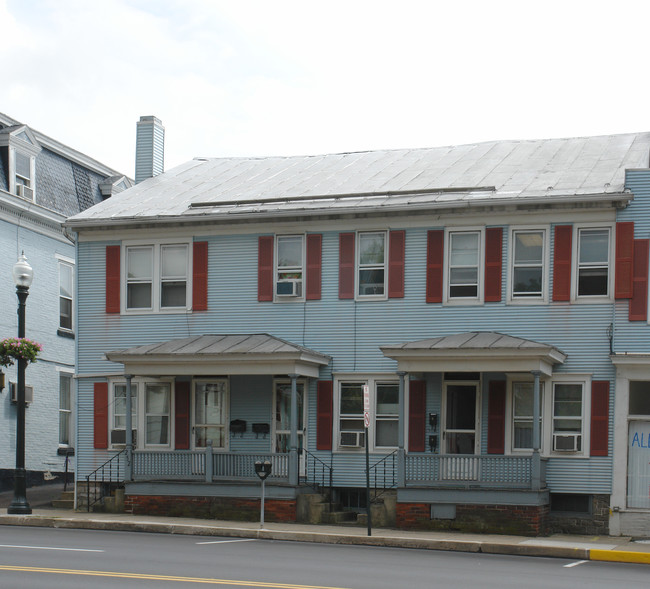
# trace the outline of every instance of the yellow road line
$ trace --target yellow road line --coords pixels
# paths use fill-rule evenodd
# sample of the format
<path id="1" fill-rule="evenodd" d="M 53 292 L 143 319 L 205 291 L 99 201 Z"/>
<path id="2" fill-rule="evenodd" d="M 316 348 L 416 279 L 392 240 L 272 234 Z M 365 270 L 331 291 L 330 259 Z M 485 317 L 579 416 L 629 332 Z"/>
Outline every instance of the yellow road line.
<path id="1" fill-rule="evenodd" d="M 646 552 L 638 552 L 615 550 L 610 550 L 590 549 L 589 556 L 590 560 L 606 561 L 613 562 L 624 562 L 631 563 L 650 564 L 650 553 Z"/>
<path id="2" fill-rule="evenodd" d="M 273 588 L 274 589 L 345 589 L 337 587 L 302 585 L 256 581 L 247 581 L 223 579 L 188 577 L 121 572 L 66 569 L 6 565 L 0 565 L 0 571 L 29 572 L 38 573 L 61 574 L 85 576 L 91 576 L 119 578 L 143 579 L 148 580 L 210 584 Z"/>

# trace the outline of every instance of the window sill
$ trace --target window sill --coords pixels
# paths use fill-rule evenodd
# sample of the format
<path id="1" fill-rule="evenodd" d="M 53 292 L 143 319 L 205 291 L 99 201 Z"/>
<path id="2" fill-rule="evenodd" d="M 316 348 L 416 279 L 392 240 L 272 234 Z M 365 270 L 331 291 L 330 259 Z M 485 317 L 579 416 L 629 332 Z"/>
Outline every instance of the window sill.
<path id="1" fill-rule="evenodd" d="M 57 335 L 63 337 L 71 339 L 75 339 L 75 333 L 71 331 L 60 328 L 58 328 L 57 331 Z"/>

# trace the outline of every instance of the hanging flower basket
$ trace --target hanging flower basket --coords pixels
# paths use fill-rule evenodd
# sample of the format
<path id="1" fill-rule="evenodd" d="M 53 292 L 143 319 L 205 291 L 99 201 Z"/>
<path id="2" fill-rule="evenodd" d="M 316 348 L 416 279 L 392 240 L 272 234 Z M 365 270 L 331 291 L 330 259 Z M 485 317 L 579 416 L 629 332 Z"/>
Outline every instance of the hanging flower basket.
<path id="1" fill-rule="evenodd" d="M 42 350 L 42 346 L 38 343 L 25 338 L 6 338 L 0 341 L 0 366 L 12 366 L 16 360 L 23 358 L 27 363 L 31 362 L 35 362 L 37 357 Z"/>

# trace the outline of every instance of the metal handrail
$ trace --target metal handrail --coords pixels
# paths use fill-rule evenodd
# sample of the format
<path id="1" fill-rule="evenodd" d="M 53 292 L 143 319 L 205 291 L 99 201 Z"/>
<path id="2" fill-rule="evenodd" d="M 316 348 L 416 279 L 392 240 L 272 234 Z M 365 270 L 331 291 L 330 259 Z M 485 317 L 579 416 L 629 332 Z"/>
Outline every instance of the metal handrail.
<path id="1" fill-rule="evenodd" d="M 301 447 L 300 451 L 305 453 L 305 482 L 317 491 L 327 490 L 331 502 L 332 493 L 333 477 L 332 455 L 330 453 L 330 463 L 329 465 L 314 454 Z"/>
<path id="2" fill-rule="evenodd" d="M 374 491 L 374 500 L 388 490 L 397 487 L 396 463 L 397 455 L 397 449 L 391 453 L 381 458 L 369 467 L 370 477 L 372 481 L 371 485 Z"/>
<path id="3" fill-rule="evenodd" d="M 87 511 L 90 512 L 91 506 L 96 504 L 104 497 L 103 488 L 106 483 L 120 482 L 121 477 L 120 472 L 120 457 L 123 455 L 128 458 L 125 448 L 113 456 L 89 474 L 86 476 L 87 488 Z M 94 489 L 94 499 L 92 504 L 90 500 L 90 484 L 93 477 Z M 99 482 L 102 486 L 98 498 L 97 496 L 97 484 Z M 98 475 L 101 471 L 101 479 L 98 481 Z M 113 469 L 118 477 L 113 477 Z M 107 474 L 108 469 L 108 478 L 106 478 Z"/>

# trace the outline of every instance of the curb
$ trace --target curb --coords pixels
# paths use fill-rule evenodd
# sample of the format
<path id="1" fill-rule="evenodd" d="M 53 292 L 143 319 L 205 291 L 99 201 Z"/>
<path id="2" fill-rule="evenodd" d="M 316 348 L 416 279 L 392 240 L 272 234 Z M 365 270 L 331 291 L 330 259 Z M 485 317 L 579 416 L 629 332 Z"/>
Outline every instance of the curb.
<path id="1" fill-rule="evenodd" d="M 492 554 L 602 561 L 627 563 L 650 564 L 650 552 L 642 552 L 580 548 L 571 546 L 542 546 L 470 540 L 446 540 L 377 535 L 373 536 L 342 535 L 327 533 L 247 528 L 204 526 L 200 525 L 153 522 L 134 522 L 110 520 L 64 518 L 16 515 L 2 515 L 0 519 L 0 525 L 73 529 L 137 532 L 205 536 L 213 536 L 332 544 L 369 546 Z"/>

